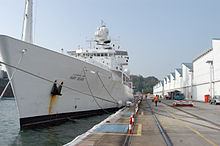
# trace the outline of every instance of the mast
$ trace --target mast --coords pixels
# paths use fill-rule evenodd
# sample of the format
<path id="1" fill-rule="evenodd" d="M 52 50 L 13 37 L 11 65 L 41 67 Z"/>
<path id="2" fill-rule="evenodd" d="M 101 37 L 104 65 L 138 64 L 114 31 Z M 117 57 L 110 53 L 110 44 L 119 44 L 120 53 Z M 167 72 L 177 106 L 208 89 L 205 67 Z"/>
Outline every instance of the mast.
<path id="1" fill-rule="evenodd" d="M 22 35 L 22 39 L 21 37 L 22 41 L 24 41 L 29 43 L 33 43 L 32 36 L 32 12 L 33 4 L 33 0 L 26 0 L 25 3 L 25 8 L 24 19 L 23 28 Z"/>

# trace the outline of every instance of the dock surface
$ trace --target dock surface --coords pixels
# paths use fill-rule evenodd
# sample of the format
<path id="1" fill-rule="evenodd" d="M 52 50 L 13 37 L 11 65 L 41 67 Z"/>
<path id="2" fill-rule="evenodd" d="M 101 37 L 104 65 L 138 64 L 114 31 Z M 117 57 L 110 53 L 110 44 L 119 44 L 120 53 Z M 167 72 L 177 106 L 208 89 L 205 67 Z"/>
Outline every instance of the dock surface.
<path id="1" fill-rule="evenodd" d="M 135 106 L 126 108 L 122 110 L 116 115 L 88 134 L 77 143 L 71 142 L 66 145 L 87 146 L 128 146 L 126 145 L 135 146 L 154 146 L 175 145 L 179 146 L 194 145 L 201 145 L 205 146 L 214 145 L 220 145 L 220 126 L 218 125 L 218 121 L 220 118 L 220 113 L 210 112 L 209 107 L 207 106 L 215 106 L 215 108 L 220 111 L 220 106 L 211 105 L 207 105 L 207 103 L 197 103 L 192 107 L 172 107 L 172 100 L 162 100 L 162 102 L 158 103 L 158 106 L 155 106 L 151 99 L 144 99 L 139 106 L 139 110 L 135 118 L 134 126 L 132 126 L 132 131 L 130 135 L 128 132 L 128 128 L 130 116 L 135 110 Z M 160 125 L 163 131 L 158 127 L 158 123 Z M 163 136 L 166 135 L 167 139 Z"/>

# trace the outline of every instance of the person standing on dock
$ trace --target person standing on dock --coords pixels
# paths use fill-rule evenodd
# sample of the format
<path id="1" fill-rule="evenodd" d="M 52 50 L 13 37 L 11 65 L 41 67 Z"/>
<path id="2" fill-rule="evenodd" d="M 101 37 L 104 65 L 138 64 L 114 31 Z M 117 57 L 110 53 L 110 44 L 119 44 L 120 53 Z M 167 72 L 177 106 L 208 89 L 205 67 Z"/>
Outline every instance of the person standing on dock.
<path id="1" fill-rule="evenodd" d="M 155 106 L 157 106 L 158 98 L 158 96 L 156 95 L 154 100 L 155 102 Z"/>

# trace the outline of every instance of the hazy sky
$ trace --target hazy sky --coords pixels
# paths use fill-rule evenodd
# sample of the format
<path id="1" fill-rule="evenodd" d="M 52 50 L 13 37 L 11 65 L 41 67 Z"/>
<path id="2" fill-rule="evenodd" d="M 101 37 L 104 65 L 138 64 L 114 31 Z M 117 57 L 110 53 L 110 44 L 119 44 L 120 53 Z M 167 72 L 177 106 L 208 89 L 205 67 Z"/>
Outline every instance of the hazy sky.
<path id="1" fill-rule="evenodd" d="M 176 68 L 180 67 L 181 63 L 191 61 L 213 46 L 211 43 L 212 38 L 220 38 L 220 0 L 34 0 L 34 43 L 50 49 L 59 51 L 63 47 L 66 51 L 76 49 L 78 45 L 85 47 L 89 47 L 88 39 L 94 38 L 94 33 L 103 19 L 109 29 L 111 38 L 119 41 L 117 42 L 121 47 L 129 52 L 130 60 L 129 68 L 132 74 L 140 74 L 144 76 L 148 76 L 152 75 L 161 79 Z M 25 0 L 0 0 L 0 34 L 5 34 L 20 39 L 21 35 L 23 21 L 24 7 Z"/>

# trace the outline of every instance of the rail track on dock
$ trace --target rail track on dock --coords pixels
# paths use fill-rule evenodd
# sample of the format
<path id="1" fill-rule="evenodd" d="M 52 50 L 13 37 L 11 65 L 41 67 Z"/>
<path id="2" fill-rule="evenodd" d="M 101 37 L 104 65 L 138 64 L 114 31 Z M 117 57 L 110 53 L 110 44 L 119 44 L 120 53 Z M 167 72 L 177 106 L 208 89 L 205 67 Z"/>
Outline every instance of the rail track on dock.
<path id="1" fill-rule="evenodd" d="M 201 104 L 197 104 L 194 109 L 188 108 L 178 108 L 172 106 L 172 102 L 166 101 L 160 102 L 157 106 L 149 99 L 144 99 L 139 106 L 139 111 L 135 115 L 135 122 L 130 133 L 110 132 L 94 132 L 87 138 L 83 140 L 84 144 L 89 143 L 95 146 L 99 146 L 112 145 L 110 146 L 118 145 L 125 146 L 148 145 L 166 145 L 171 146 L 176 145 L 180 146 L 191 145 L 202 145 L 206 146 L 211 145 L 215 146 L 220 145 L 220 136 L 219 134 L 220 130 L 220 126 L 210 121 L 210 119 L 205 119 L 200 117 L 204 111 L 199 110 L 208 108 L 202 108 L 207 105 Z M 126 111 L 120 113 L 116 119 L 104 124 L 117 125 L 126 125 L 128 121 L 128 116 L 133 112 L 134 108 L 132 105 L 132 107 L 128 107 Z M 202 113 L 198 116 L 195 116 L 194 113 Z M 216 118 L 220 115 L 210 115 L 215 117 Z M 188 111 L 194 110 L 193 114 Z"/>
<path id="2" fill-rule="evenodd" d="M 220 124 L 218 124 L 210 120 L 196 115 L 192 113 L 186 111 L 177 107 L 175 107 L 164 102 L 161 102 L 164 104 L 170 107 L 185 113 L 190 115 L 196 118 L 209 123 L 216 126 L 220 127 Z"/>
<path id="3" fill-rule="evenodd" d="M 153 117 L 160 132 L 164 140 L 167 145 L 168 146 L 173 146 L 172 142 L 164 129 L 160 122 L 157 118 L 151 106 L 148 102 L 147 100 L 148 109 L 149 107 L 150 111 L 147 111 L 151 113 Z M 133 134 L 129 135 L 125 135 L 127 136 L 125 138 L 122 146 L 128 146 L 132 145 L 131 142 L 132 144 L 132 140 Z M 143 104 L 142 106 L 144 106 Z M 140 108 L 142 108 L 141 106 Z"/>
<path id="4" fill-rule="evenodd" d="M 147 100 L 147 103 L 153 116 L 158 127 L 167 145 L 168 146 L 173 146 L 173 144 L 168 135 L 161 124 L 153 110 L 151 106 L 148 102 Z"/>
<path id="5" fill-rule="evenodd" d="M 159 138 L 160 136 L 168 146 L 179 145 L 184 145 L 183 146 L 188 144 L 191 145 L 212 145 L 216 146 L 219 145 L 219 140 L 218 140 L 220 137 L 218 133 L 220 132 L 220 125 L 217 123 L 213 122 L 209 119 L 204 118 L 199 115 L 195 115 L 195 113 L 191 113 L 182 107 L 176 107 L 171 105 L 173 104 L 164 102 L 159 103 L 157 107 L 153 104 L 155 103 L 148 99 L 144 102 L 142 102 L 142 104 L 140 108 L 141 109 L 145 112 L 145 114 L 151 115 L 153 118 L 152 120 L 156 123 L 156 127 L 158 127 L 159 131 L 158 130 L 159 133 L 157 134 L 153 132 L 152 135 L 154 135 Z M 135 134 L 125 135 L 123 142 L 123 146 L 127 146 L 134 145 L 135 138 Z M 192 107 L 190 108 L 194 108 L 196 107 Z M 141 113 L 139 113 L 140 117 Z M 151 128 L 148 130 L 152 130 Z M 159 141 L 157 142 L 161 144 Z M 148 144 L 147 142 L 146 145 Z"/>
<path id="6" fill-rule="evenodd" d="M 188 143 L 185 141 L 190 141 L 191 146 L 192 145 L 205 145 L 210 144 L 216 146 L 220 144 L 219 137 L 220 126 L 218 123 L 214 122 L 202 115 L 204 111 L 199 111 L 201 108 L 192 109 L 196 107 L 192 107 L 188 108 L 182 107 L 178 107 L 172 106 L 172 104 L 171 103 L 161 102 L 158 107 L 154 106 L 153 107 L 153 103 L 150 104 L 148 99 L 148 105 L 151 106 L 151 110 L 153 111 L 153 115 L 157 118 L 158 121 L 160 121 L 160 126 L 158 125 L 159 129 L 161 125 L 169 139 L 171 144 L 176 145 L 184 145 Z M 190 112 L 191 109 L 197 112 Z M 196 116 L 195 113 L 200 113 Z M 163 136 L 166 142 L 167 142 L 164 136 Z M 168 142 L 167 145 L 169 145 Z"/>

